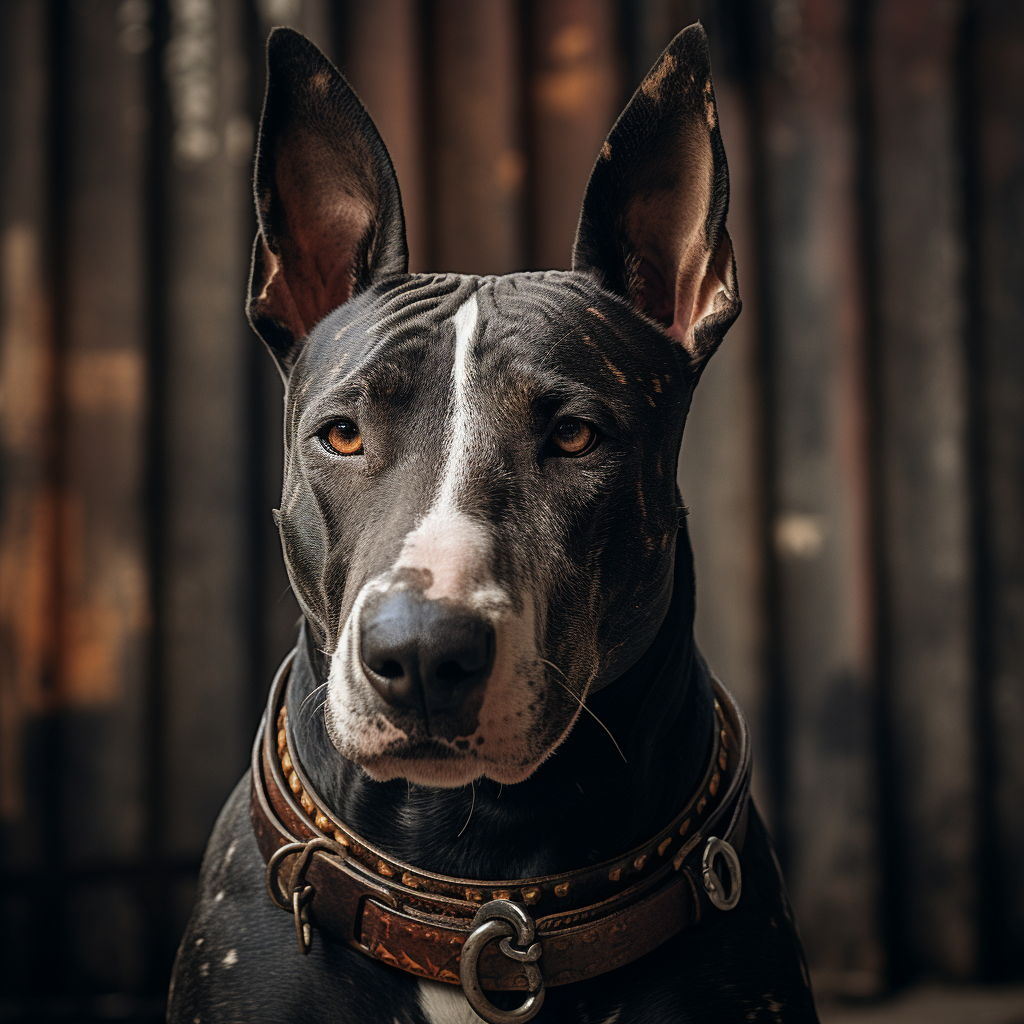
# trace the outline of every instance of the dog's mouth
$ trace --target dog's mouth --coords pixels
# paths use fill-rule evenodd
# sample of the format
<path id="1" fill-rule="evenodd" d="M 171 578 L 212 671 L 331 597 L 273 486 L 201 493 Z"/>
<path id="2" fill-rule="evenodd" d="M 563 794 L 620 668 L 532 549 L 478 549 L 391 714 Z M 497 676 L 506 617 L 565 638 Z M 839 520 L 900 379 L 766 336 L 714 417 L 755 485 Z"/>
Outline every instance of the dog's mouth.
<path id="1" fill-rule="evenodd" d="M 369 685 L 359 678 L 332 679 L 330 698 L 325 709 L 325 720 L 332 743 L 344 757 L 358 764 L 376 781 L 404 778 L 415 784 L 442 787 L 459 787 L 483 776 L 506 785 L 526 780 L 554 750 L 571 728 L 576 716 L 554 692 L 556 707 L 548 707 L 544 716 L 537 714 L 547 688 L 542 674 L 535 679 L 484 689 L 472 730 L 444 729 L 441 735 L 427 719 L 413 713 L 400 714 L 376 706 Z"/>
<path id="2" fill-rule="evenodd" d="M 513 784 L 526 780 L 539 766 L 547 755 L 520 764 L 504 761 L 495 761 L 482 752 L 474 739 L 466 738 L 449 742 L 433 737 L 422 737 L 392 744 L 383 753 L 355 758 L 363 769 L 375 781 L 383 782 L 402 777 L 415 784 L 442 788 L 461 787 L 484 776 L 502 784 Z"/>

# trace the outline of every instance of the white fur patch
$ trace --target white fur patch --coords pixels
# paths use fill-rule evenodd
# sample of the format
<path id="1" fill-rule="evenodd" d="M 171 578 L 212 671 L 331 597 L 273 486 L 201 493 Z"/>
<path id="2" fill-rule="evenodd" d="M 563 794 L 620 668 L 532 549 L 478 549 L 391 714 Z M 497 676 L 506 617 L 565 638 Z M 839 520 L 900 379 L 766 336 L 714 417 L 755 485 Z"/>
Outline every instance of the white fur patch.
<path id="1" fill-rule="evenodd" d="M 420 980 L 419 985 L 419 1005 L 429 1024 L 483 1024 L 482 1019 L 470 1006 L 461 989 L 454 986 L 432 981 Z"/>

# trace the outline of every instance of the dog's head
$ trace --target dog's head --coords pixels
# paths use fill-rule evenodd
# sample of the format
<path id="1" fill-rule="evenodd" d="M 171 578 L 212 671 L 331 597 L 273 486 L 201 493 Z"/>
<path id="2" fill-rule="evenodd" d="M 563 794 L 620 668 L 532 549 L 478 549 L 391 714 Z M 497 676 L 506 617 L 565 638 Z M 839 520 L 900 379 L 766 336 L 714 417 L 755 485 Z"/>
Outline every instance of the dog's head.
<path id="1" fill-rule="evenodd" d="M 695 25 L 675 38 L 621 115 L 597 158 L 583 204 L 571 271 L 482 278 L 453 275 L 409 275 L 401 200 L 388 154 L 370 118 L 342 77 L 308 40 L 286 29 L 269 39 L 267 91 L 256 168 L 257 235 L 248 308 L 251 323 L 270 348 L 285 379 L 285 476 L 279 523 L 290 580 L 315 637 L 330 662 L 325 721 L 336 748 L 379 780 L 401 776 L 425 785 L 461 785 L 481 775 L 509 783 L 527 778 L 569 732 L 588 691 L 621 675 L 648 647 L 670 604 L 679 509 L 674 469 L 696 378 L 740 308 L 731 245 L 725 226 L 728 181 L 703 30 Z"/>

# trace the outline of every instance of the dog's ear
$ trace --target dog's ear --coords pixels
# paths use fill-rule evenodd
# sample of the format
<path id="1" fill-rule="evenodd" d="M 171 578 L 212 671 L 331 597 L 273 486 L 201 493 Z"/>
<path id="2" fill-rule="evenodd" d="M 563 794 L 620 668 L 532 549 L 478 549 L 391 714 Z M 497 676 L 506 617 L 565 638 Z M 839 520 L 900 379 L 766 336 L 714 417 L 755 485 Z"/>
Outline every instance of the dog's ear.
<path id="1" fill-rule="evenodd" d="M 657 321 L 688 354 L 696 370 L 700 370 L 740 311 L 734 256 L 725 224 L 729 196 L 728 173 L 712 85 L 709 52 L 704 29 L 696 23 L 678 34 L 645 79 L 613 127 L 597 159 L 586 190 L 573 253 L 573 269 L 594 274 L 608 288 Z"/>
<path id="2" fill-rule="evenodd" d="M 267 43 L 267 87 L 260 127 L 254 183 L 258 223 L 247 302 L 248 319 L 287 373 L 302 342 L 315 323 L 380 277 L 407 272 L 408 254 L 399 188 L 387 150 L 369 115 L 343 77 L 310 41 L 291 29 L 275 29 Z"/>

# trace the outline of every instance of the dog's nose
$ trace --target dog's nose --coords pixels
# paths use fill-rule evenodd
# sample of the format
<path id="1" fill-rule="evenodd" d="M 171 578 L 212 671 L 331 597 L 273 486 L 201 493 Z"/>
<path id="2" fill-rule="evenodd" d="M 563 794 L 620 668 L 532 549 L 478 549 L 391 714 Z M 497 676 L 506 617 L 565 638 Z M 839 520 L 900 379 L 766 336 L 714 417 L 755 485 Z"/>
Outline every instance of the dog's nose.
<path id="1" fill-rule="evenodd" d="M 395 707 L 419 710 L 430 720 L 438 715 L 459 711 L 475 686 L 487 679 L 493 666 L 495 650 L 495 629 L 486 620 L 442 602 L 427 599 L 413 591 L 403 590 L 386 595 L 379 601 L 363 609 L 360 625 L 361 657 L 371 683 L 384 700 Z"/>

